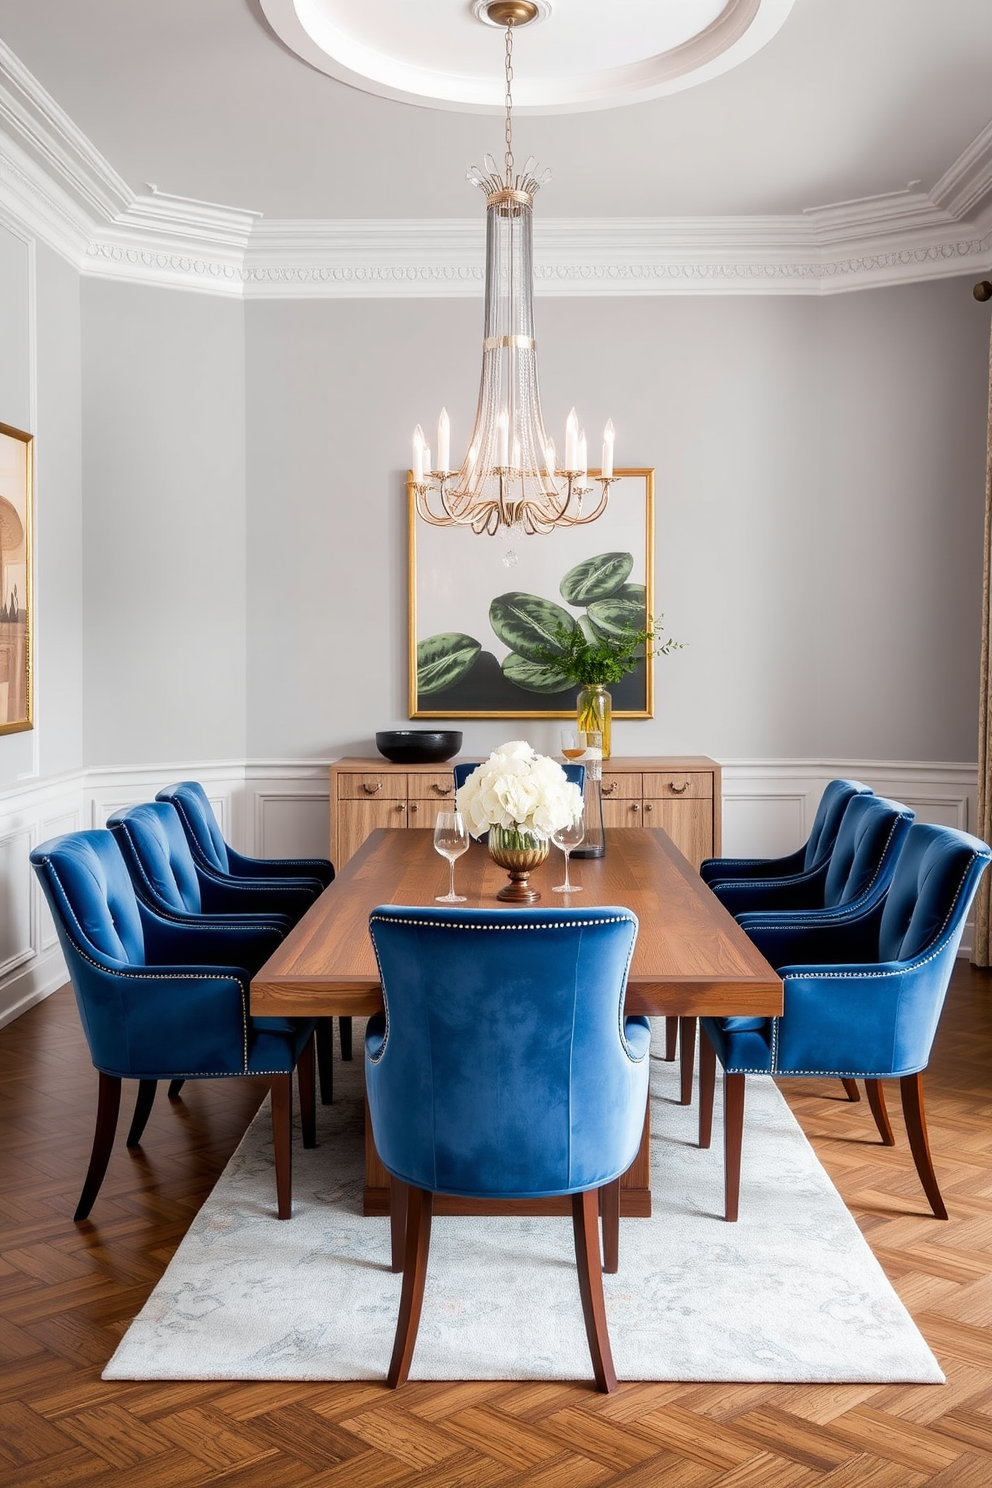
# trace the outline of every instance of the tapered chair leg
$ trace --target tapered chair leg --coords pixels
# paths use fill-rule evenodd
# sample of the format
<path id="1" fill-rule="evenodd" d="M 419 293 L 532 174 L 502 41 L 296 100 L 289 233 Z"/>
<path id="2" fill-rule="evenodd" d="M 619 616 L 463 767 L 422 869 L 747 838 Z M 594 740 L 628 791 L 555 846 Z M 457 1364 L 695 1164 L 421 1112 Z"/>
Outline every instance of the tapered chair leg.
<path id="1" fill-rule="evenodd" d="M 679 1017 L 680 1066 L 680 1105 L 691 1105 L 694 1072 L 697 1020 L 693 1017 Z"/>
<path id="2" fill-rule="evenodd" d="M 677 1047 L 679 1022 L 677 1016 L 667 1016 L 665 1020 L 665 1050 L 664 1059 L 669 1062 L 674 1061 Z"/>
<path id="3" fill-rule="evenodd" d="M 921 1071 L 915 1074 L 900 1077 L 900 1087 L 903 1113 L 906 1124 L 910 1147 L 921 1182 L 935 1217 L 945 1221 L 949 1216 L 941 1194 L 932 1162 L 926 1125 Z"/>
<path id="4" fill-rule="evenodd" d="M 391 1267 L 393 1273 L 403 1272 L 407 1219 L 408 1186 L 391 1174 L 389 1192 L 390 1216 Z"/>
<path id="5" fill-rule="evenodd" d="M 729 1223 L 738 1220 L 745 1088 L 745 1074 L 724 1072 L 724 1148 L 725 1170 L 725 1218 Z"/>
<path id="6" fill-rule="evenodd" d="M 276 1179 L 278 1219 L 283 1220 L 291 1218 L 292 1208 L 292 1073 L 272 1075 L 270 1088 L 273 1140 Z"/>
<path id="7" fill-rule="evenodd" d="M 317 1067 L 319 1078 L 321 1104 L 326 1105 L 333 1103 L 333 1019 L 329 1017 L 317 1018 L 315 1031 L 317 1062 Z"/>
<path id="8" fill-rule="evenodd" d="M 882 1085 L 880 1079 L 866 1079 L 865 1084 L 869 1105 L 877 1128 L 883 1144 L 887 1146 L 895 1146 L 895 1138 L 890 1125 Z"/>
<path id="9" fill-rule="evenodd" d="M 138 1147 L 152 1108 L 157 1088 L 157 1080 L 139 1080 L 138 1092 L 126 1143 L 128 1148 Z"/>
<path id="10" fill-rule="evenodd" d="M 185 1079 L 181 1079 L 177 1078 L 172 1080 L 169 1085 L 168 1098 L 171 1102 L 177 1099 L 185 1083 Z"/>
<path id="11" fill-rule="evenodd" d="M 701 1031 L 699 1060 L 700 1066 L 699 1146 L 704 1149 L 710 1148 L 715 1090 L 716 1054 L 713 1044 L 705 1033 Z"/>
<path id="12" fill-rule="evenodd" d="M 597 1387 L 607 1394 L 618 1388 L 607 1327 L 600 1255 L 598 1213 L 599 1206 L 598 1191 L 594 1189 L 572 1195 L 573 1229 L 580 1294 L 587 1337 Z"/>
<path id="13" fill-rule="evenodd" d="M 73 1217 L 76 1222 L 87 1219 L 106 1173 L 110 1158 L 119 1112 L 121 1096 L 121 1078 L 99 1073 L 97 1118 L 90 1160 L 82 1191 Z"/>
<path id="14" fill-rule="evenodd" d="M 407 1222 L 402 1291 L 392 1356 L 387 1376 L 387 1384 L 394 1389 L 407 1380 L 416 1342 L 422 1308 L 429 1250 L 433 1201 L 433 1194 L 411 1186 L 407 1191 Z M 598 1254 L 598 1233 L 596 1239 Z"/>
<path id="15" fill-rule="evenodd" d="M 603 1259 L 603 1271 L 614 1275 L 619 1268 L 620 1179 L 619 1178 L 599 1189 L 600 1198 L 599 1202 L 602 1227 Z"/>
<path id="16" fill-rule="evenodd" d="M 852 1078 L 842 1078 L 843 1086 L 850 1102 L 855 1103 L 859 1103 L 861 1099 L 860 1091 L 856 1079 Z"/>
<path id="17" fill-rule="evenodd" d="M 297 1063 L 297 1078 L 300 1102 L 302 1141 L 304 1149 L 314 1149 L 317 1144 L 316 1135 L 315 1042 L 312 1036 L 300 1053 Z"/>
<path id="18" fill-rule="evenodd" d="M 351 1061 L 353 1057 L 353 1039 L 352 1020 L 351 1016 L 342 1016 L 338 1021 L 342 1061 Z"/>

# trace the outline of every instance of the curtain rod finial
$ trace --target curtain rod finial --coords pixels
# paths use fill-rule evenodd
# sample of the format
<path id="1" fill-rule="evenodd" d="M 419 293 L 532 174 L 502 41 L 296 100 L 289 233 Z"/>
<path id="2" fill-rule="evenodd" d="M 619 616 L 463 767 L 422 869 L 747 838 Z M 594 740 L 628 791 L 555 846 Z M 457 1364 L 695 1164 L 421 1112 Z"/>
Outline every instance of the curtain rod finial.
<path id="1" fill-rule="evenodd" d="M 986 280 L 977 282 L 973 287 L 973 294 L 976 300 L 983 302 L 989 301 L 992 297 L 992 281 Z"/>

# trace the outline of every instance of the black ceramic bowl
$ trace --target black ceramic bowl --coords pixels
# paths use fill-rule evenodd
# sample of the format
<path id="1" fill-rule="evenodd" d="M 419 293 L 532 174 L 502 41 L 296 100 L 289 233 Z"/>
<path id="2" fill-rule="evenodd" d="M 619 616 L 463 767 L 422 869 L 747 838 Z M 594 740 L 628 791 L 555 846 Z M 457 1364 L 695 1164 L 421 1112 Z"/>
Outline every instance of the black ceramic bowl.
<path id="1" fill-rule="evenodd" d="M 375 738 L 376 748 L 389 761 L 402 764 L 444 762 L 456 755 L 461 747 L 463 735 L 460 731 L 396 730 L 377 732 Z"/>

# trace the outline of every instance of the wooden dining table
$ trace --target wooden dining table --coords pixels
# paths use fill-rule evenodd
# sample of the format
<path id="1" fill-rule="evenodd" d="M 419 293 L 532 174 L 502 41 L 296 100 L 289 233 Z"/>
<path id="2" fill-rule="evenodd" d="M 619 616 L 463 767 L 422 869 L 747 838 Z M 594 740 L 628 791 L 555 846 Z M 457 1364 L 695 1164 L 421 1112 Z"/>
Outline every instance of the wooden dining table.
<path id="1" fill-rule="evenodd" d="M 562 876 L 562 858 L 556 851 L 530 878 L 540 895 L 537 908 L 621 905 L 635 912 L 640 924 L 628 979 L 625 1011 L 656 1016 L 770 1016 L 782 1013 L 783 983 L 662 829 L 607 829 L 605 855 L 598 859 L 571 859 L 571 877 L 579 892 L 567 896 L 551 888 Z M 382 995 L 368 925 L 370 912 L 378 905 L 430 906 L 448 888 L 448 864 L 435 853 L 431 829 L 405 828 L 375 830 L 251 981 L 250 1008 L 253 1016 L 367 1016 L 383 1009 Z M 455 865 L 456 889 L 469 909 L 502 908 L 495 895 L 508 879 L 481 844 L 474 843 Z M 647 1116 L 641 1150 L 621 1182 L 621 1215 L 650 1215 L 650 1128 Z M 389 1213 L 389 1177 L 380 1163 L 366 1119 L 365 1214 Z M 437 1213 L 477 1213 L 491 1210 L 485 1201 L 442 1196 L 435 1203 Z M 568 1213 L 568 1199 L 516 1201 L 518 1212 Z"/>

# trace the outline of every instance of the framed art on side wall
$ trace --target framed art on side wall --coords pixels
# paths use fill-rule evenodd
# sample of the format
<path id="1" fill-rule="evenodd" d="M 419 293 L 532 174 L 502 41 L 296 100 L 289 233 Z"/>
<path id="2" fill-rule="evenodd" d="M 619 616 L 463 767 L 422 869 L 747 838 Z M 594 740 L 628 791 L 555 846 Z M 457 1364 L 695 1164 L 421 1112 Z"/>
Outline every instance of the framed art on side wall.
<path id="1" fill-rule="evenodd" d="M 556 673 L 539 654 L 556 646 L 555 631 L 580 625 L 591 634 L 612 635 L 621 629 L 640 629 L 653 614 L 654 472 L 650 469 L 622 469 L 605 512 L 593 523 L 535 536 L 504 528 L 494 536 L 476 534 L 468 527 L 435 527 L 418 518 L 412 486 L 408 477 L 409 582 L 409 717 L 414 718 L 551 718 L 574 716 L 577 687 Z M 653 667 L 642 662 L 611 689 L 614 718 L 653 717 Z"/>
<path id="2" fill-rule="evenodd" d="M 32 725 L 31 647 L 32 643 L 31 581 L 32 562 L 31 541 L 33 489 L 33 436 L 0 422 L 0 734 L 30 729 Z"/>

